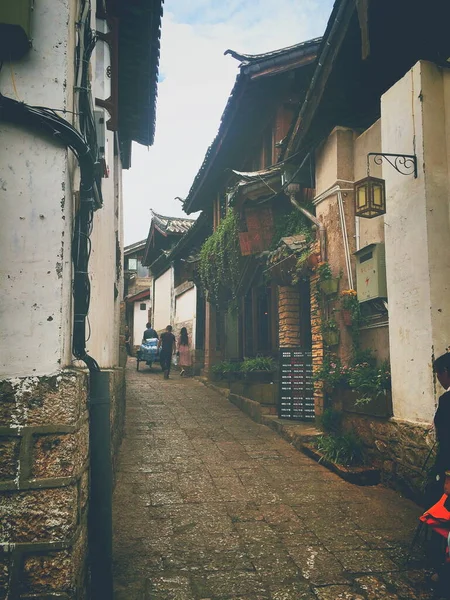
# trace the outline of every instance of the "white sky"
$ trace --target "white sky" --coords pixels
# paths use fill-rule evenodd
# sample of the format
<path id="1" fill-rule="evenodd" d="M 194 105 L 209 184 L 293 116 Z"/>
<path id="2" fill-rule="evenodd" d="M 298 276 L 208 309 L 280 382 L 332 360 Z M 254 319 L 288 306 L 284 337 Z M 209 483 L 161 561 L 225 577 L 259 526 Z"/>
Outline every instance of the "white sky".
<path id="1" fill-rule="evenodd" d="M 175 196 L 185 198 L 202 163 L 206 151 L 216 134 L 222 113 L 238 72 L 239 62 L 230 56 L 224 56 L 224 51 L 229 48 L 241 53 L 256 54 L 295 44 L 323 35 L 334 0 L 209 0 L 165 0 L 162 24 L 160 75 L 158 91 L 155 144 L 149 149 L 133 143 L 131 169 L 124 172 L 124 201 L 125 245 L 131 244 L 147 237 L 151 217 L 150 208 L 161 214 L 169 216 L 186 216 Z"/>

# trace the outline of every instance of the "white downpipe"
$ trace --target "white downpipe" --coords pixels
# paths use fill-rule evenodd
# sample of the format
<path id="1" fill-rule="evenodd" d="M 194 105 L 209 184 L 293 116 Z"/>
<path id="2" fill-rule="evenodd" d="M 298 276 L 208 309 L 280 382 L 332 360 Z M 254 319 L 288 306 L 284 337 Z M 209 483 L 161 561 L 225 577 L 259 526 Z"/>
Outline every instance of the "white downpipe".
<path id="1" fill-rule="evenodd" d="M 342 188 L 339 183 L 335 185 L 314 198 L 313 203 L 316 205 L 325 199 L 333 195 L 337 195 L 339 212 L 341 223 L 341 227 L 344 249 L 347 274 L 350 289 L 354 289 L 354 285 L 351 267 L 351 262 L 349 245 L 348 240 L 348 235 L 346 226 L 344 209 L 343 205 L 342 192 L 355 192 L 353 187 Z M 349 184 L 353 185 L 354 181 L 344 180 L 338 180 L 344 184 Z M 360 242 L 357 239 L 357 244 Z M 359 226 L 358 228 L 358 234 L 359 232 Z"/>
<path id="2" fill-rule="evenodd" d="M 353 279 L 351 267 L 350 251 L 349 246 L 347 230 L 345 219 L 345 215 L 341 190 L 339 189 L 337 193 L 338 201 L 338 205 L 341 222 L 341 228 L 343 240 L 347 272 L 348 280 L 350 289 L 354 289 Z"/>
<path id="3" fill-rule="evenodd" d="M 326 260 L 326 235 L 325 226 L 319 220 L 319 219 L 298 203 L 295 197 L 295 193 L 290 193 L 289 195 L 291 203 L 295 208 L 301 212 L 314 224 L 318 227 L 319 237 L 320 249 L 322 260 Z"/>
<path id="4" fill-rule="evenodd" d="M 355 217 L 355 235 L 356 249 L 357 251 L 360 250 L 360 217 L 356 216 Z"/>

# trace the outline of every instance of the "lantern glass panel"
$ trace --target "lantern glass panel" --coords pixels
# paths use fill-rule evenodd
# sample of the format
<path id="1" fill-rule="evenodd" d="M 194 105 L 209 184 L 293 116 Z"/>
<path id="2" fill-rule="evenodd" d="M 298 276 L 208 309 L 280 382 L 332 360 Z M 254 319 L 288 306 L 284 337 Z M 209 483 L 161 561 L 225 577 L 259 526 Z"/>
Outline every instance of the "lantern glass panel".
<path id="1" fill-rule="evenodd" d="M 373 204 L 374 208 L 381 210 L 384 210 L 383 193 L 383 186 L 377 183 L 373 183 Z"/>
<path id="2" fill-rule="evenodd" d="M 367 185 L 363 184 L 357 188 L 357 208 L 359 209 L 363 209 L 368 206 L 367 205 Z"/>

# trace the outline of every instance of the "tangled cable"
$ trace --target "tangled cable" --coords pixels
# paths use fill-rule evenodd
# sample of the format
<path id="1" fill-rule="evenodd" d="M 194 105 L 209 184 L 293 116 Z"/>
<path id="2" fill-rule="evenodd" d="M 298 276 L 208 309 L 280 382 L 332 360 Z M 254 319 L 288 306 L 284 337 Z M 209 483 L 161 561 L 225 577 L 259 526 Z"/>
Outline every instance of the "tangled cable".
<path id="1" fill-rule="evenodd" d="M 84 137 L 74 128 L 51 109 L 31 106 L 4 96 L 0 93 L 0 120 L 26 127 L 52 138 L 55 142 L 71 149 L 77 158 L 80 168 L 81 179 L 80 184 L 80 203 L 75 218 L 72 246 L 72 259 L 74 267 L 73 293 L 74 303 L 74 319 L 72 349 L 73 354 L 76 358 L 84 361 L 89 369 L 98 370 L 98 365 L 94 359 L 87 354 L 85 345 L 86 331 L 86 318 L 89 310 L 90 292 L 90 284 L 88 274 L 88 267 L 90 252 L 90 242 L 89 237 L 92 230 L 93 211 L 102 204 L 101 190 L 96 178 L 97 166 L 96 159 Z"/>

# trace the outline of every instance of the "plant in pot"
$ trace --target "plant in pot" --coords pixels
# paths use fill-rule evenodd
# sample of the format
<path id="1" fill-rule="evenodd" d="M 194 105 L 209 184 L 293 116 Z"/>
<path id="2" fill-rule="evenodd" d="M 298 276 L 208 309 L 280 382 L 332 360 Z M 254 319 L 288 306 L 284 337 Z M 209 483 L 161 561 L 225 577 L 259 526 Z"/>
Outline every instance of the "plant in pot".
<path id="1" fill-rule="evenodd" d="M 322 327 L 322 333 L 324 341 L 327 346 L 335 346 L 339 344 L 340 334 L 338 326 L 336 321 L 334 318 L 330 318 L 323 322 Z"/>
<path id="2" fill-rule="evenodd" d="M 211 367 L 212 379 L 217 381 L 220 380 L 226 380 L 230 381 L 238 378 L 240 371 L 240 364 L 235 362 L 229 361 L 223 361 L 216 364 Z"/>
<path id="3" fill-rule="evenodd" d="M 319 287 L 325 295 L 331 295 L 337 293 L 338 289 L 339 282 L 339 278 L 334 277 L 330 266 L 328 262 L 320 262 L 317 266 L 316 271 L 319 277 Z"/>
<path id="4" fill-rule="evenodd" d="M 258 356 L 254 358 L 246 358 L 241 365 L 241 371 L 244 375 L 244 378 L 248 380 L 257 381 L 262 383 L 267 382 L 273 382 L 273 376 L 276 370 L 276 364 L 273 358 L 261 356 Z"/>
<path id="5" fill-rule="evenodd" d="M 348 367 L 342 364 L 339 358 L 333 354 L 326 353 L 323 360 L 321 367 L 314 372 L 314 380 L 322 383 L 326 392 L 331 393 L 337 388 L 339 387 L 343 388 L 348 387 Z"/>
<path id="6" fill-rule="evenodd" d="M 371 353 L 366 351 L 366 357 L 361 356 L 357 358 L 349 370 L 349 385 L 351 389 L 357 393 L 358 397 L 355 402 L 356 405 L 365 405 L 382 395 L 387 395 L 391 388 L 391 377 L 389 365 L 387 361 L 383 362 L 380 366 L 377 365 L 375 359 Z"/>
<path id="7" fill-rule="evenodd" d="M 341 292 L 341 301 L 342 313 L 343 320 L 345 325 L 349 327 L 354 323 L 359 323 L 361 316 L 360 309 L 360 305 L 357 296 L 357 292 L 352 289 L 348 289 Z"/>

